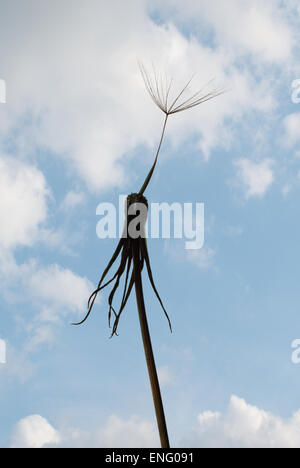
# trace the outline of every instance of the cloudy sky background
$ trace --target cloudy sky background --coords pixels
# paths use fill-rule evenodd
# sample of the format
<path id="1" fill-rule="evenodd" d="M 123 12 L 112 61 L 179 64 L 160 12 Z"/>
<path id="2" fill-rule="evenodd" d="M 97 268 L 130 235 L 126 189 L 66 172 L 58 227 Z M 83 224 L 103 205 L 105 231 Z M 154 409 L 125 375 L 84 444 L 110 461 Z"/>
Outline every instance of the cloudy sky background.
<path id="1" fill-rule="evenodd" d="M 71 328 L 70 323 L 81 318 L 86 309 L 86 302 L 117 241 L 96 237 L 96 206 L 101 202 L 118 203 L 119 195 L 138 190 L 153 159 L 164 117 L 147 96 L 137 65 L 138 58 L 168 73 L 179 86 L 195 72 L 194 83 L 201 86 L 212 78 L 229 92 L 193 110 L 171 117 L 158 168 L 146 194 L 150 202 L 205 202 L 205 248 L 193 252 L 184 250 L 184 241 L 159 239 L 148 242 L 156 280 L 175 329 L 171 336 L 166 321 L 146 280 L 145 295 L 172 446 L 203 447 L 300 447 L 300 365 L 293 364 L 291 343 L 300 336 L 300 251 L 299 247 L 300 141 L 300 103 L 292 85 L 300 76 L 300 9 L 298 0 L 246 1 L 113 0 L 70 1 L 0 0 L 0 76 L 7 84 L 7 103 L 0 105 L 0 303 L 1 311 L 0 336 L 7 344 L 7 364 L 0 364 L 0 445 L 4 447 L 115 446 L 153 447 L 159 445 L 134 299 L 130 301 L 120 323 L 120 337 L 108 340 L 106 291 L 84 327 Z"/>

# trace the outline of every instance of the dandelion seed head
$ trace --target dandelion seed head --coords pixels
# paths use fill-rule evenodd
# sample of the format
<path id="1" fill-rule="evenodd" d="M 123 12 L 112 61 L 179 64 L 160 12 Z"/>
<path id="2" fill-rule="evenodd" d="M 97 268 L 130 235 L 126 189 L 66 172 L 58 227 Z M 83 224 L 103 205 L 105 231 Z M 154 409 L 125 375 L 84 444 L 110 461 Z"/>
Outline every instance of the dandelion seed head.
<path id="1" fill-rule="evenodd" d="M 173 90 L 173 78 L 169 78 L 156 70 L 153 64 L 151 74 L 140 61 L 139 63 L 139 67 L 146 88 L 151 98 L 158 108 L 168 116 L 174 114 L 193 108 L 218 96 L 224 93 L 224 90 L 211 87 L 214 80 L 213 79 L 196 92 L 191 90 L 191 84 L 195 77 L 194 74 L 191 78 L 179 92 L 174 97 Z"/>

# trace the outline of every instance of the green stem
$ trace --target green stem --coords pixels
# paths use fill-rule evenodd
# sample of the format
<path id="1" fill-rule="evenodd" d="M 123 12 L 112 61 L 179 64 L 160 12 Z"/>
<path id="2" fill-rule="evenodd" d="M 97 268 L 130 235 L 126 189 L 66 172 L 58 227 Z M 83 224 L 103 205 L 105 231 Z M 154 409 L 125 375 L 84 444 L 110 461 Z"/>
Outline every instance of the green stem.
<path id="1" fill-rule="evenodd" d="M 165 418 L 163 405 L 154 357 L 146 313 L 143 292 L 140 264 L 140 258 L 139 239 L 132 240 L 132 248 L 134 271 L 136 297 L 140 323 L 143 342 L 148 370 L 152 392 L 160 438 L 162 448 L 170 448 L 166 422 Z"/>

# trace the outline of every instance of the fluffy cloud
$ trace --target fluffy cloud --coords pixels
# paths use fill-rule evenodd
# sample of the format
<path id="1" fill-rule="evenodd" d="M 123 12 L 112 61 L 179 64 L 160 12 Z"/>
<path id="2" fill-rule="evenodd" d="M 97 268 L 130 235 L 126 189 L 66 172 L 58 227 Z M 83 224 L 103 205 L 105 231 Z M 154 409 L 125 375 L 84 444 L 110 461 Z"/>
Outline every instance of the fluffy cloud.
<path id="1" fill-rule="evenodd" d="M 39 344 L 52 341 L 55 335 L 51 323 L 58 323 L 63 315 L 70 314 L 75 321 L 86 309 L 86 302 L 93 288 L 92 284 L 88 280 L 77 275 L 68 269 L 53 265 L 44 268 L 39 266 L 37 261 L 33 260 L 19 265 L 14 257 L 15 248 L 21 246 L 31 246 L 39 240 L 48 244 L 61 242 L 59 232 L 51 232 L 43 227 L 47 220 L 48 210 L 47 204 L 50 193 L 45 179 L 41 171 L 32 165 L 12 157 L 1 157 L 0 162 L 0 218 L 2 219 L 0 235 L 0 289 L 5 299 L 10 303 L 32 303 L 38 312 L 32 322 L 26 320 L 30 339 L 30 348 L 35 348 Z"/>
<path id="2" fill-rule="evenodd" d="M 258 0 L 253 0 L 241 3 L 239 0 L 229 0 L 223 3 L 219 2 L 216 7 L 216 3 L 209 0 L 202 0 L 201 3 L 190 0 L 186 0 L 183 9 L 181 0 L 165 0 L 164 5 L 172 7 L 167 13 L 177 19 L 189 18 L 189 19 L 197 17 L 205 23 L 206 27 L 212 28 L 217 43 L 228 50 L 234 51 L 234 54 L 250 54 L 255 55 L 256 59 L 266 60 L 274 63 L 288 60 L 291 56 L 292 50 L 294 43 L 293 36 L 293 32 L 288 21 L 288 13 L 289 9 L 287 3 L 282 10 L 280 4 L 277 0 L 271 3 L 264 3 Z M 159 9 L 162 2 L 153 0 Z"/>
<path id="3" fill-rule="evenodd" d="M 53 310 L 76 315 L 86 306 L 86 300 L 93 286 L 89 280 L 74 273 L 70 270 L 54 264 L 46 267 L 42 267 L 34 260 L 24 264 L 18 265 L 11 254 L 0 256 L 0 272 L 1 286 L 5 286 L 8 301 L 19 301 L 28 297 L 34 302 L 38 304 L 43 304 Z M 18 289 L 22 289 L 22 296 L 18 295 Z M 11 289 L 11 295 L 8 293 Z"/>
<path id="4" fill-rule="evenodd" d="M 139 448 L 146 447 L 150 448 L 159 446 L 158 436 L 157 435 L 155 426 L 147 421 L 144 421 L 134 417 L 131 418 L 127 421 L 121 419 L 117 416 L 113 415 L 109 419 L 105 427 L 97 432 L 97 447 L 118 447 L 125 448 L 133 446 Z"/>
<path id="5" fill-rule="evenodd" d="M 31 303 L 32 311 L 30 317 L 24 314 L 15 313 L 20 326 L 23 322 L 24 329 L 27 333 L 28 339 L 25 351 L 35 351 L 40 344 L 52 343 L 62 322 L 68 317 L 69 322 L 75 321 L 86 312 L 87 300 L 94 288 L 91 282 L 86 278 L 78 275 L 67 268 L 56 265 L 41 267 L 36 261 L 32 260 L 21 265 L 17 264 L 11 253 L 0 252 L 0 285 L 1 291 L 9 304 Z"/>
<path id="6" fill-rule="evenodd" d="M 91 291 L 92 285 L 88 280 L 77 275 L 72 272 L 57 265 L 53 265 L 44 269 L 40 268 L 33 271 L 26 280 L 26 284 L 31 296 L 56 309 L 57 310 L 66 310 L 73 313 L 78 313 L 84 309 L 86 305 L 86 300 Z"/>
<path id="7" fill-rule="evenodd" d="M 284 141 L 287 146 L 293 146 L 300 142 L 300 113 L 294 113 L 289 115 L 285 118 L 283 123 L 285 135 L 284 136 Z"/>
<path id="8" fill-rule="evenodd" d="M 0 240 L 0 248 L 12 248 L 18 245 L 31 245 L 37 236 L 39 226 L 45 221 L 47 214 L 47 199 L 49 192 L 44 176 L 38 169 L 31 165 L 18 161 L 13 158 L 2 157 L 0 160 L 0 219 L 6 221 L 1 223 Z"/>
<path id="9" fill-rule="evenodd" d="M 61 322 L 61 317 L 69 314 L 75 321 L 86 309 L 86 301 L 94 287 L 87 279 L 74 274 L 71 270 L 55 265 L 40 267 L 34 259 L 19 265 L 14 257 L 15 248 L 21 246 L 31 246 L 38 241 L 56 245 L 60 243 L 60 233 L 47 230 L 44 226 L 48 215 L 48 200 L 50 193 L 43 173 L 33 165 L 12 157 L 0 157 L 0 217 L 3 221 L 1 225 L 0 238 L 0 289 L 5 299 L 10 303 L 31 303 L 35 308 L 37 314 L 31 316 L 29 321 L 23 314 L 18 318 L 25 323 L 29 338 L 26 350 L 35 350 L 39 344 L 52 342 L 55 337 L 53 325 Z M 78 203 L 78 199 L 69 196 L 69 205 Z"/>
<path id="10" fill-rule="evenodd" d="M 271 62 L 283 62 L 290 59 L 293 43 L 292 33 L 286 19 L 279 9 L 268 3 L 263 3 L 257 0 L 241 4 L 240 0 L 231 0 L 218 9 L 218 14 L 216 15 L 211 2 L 206 1 L 207 13 L 212 22 L 216 23 L 216 29 L 220 43 L 231 43 L 253 54 Z M 228 14 L 224 14 L 225 7 Z M 234 23 L 235 27 L 231 27 Z"/>
<path id="11" fill-rule="evenodd" d="M 197 419 L 197 427 L 178 445 L 188 447 L 213 448 L 300 448 L 300 411 L 296 412 L 290 419 L 284 419 L 249 404 L 243 399 L 232 395 L 227 410 L 223 413 L 207 411 L 200 414 Z M 37 415 L 33 415 L 19 421 L 12 432 L 11 447 L 28 447 L 37 448 L 49 446 L 56 447 L 74 447 L 135 448 L 159 447 L 159 441 L 156 427 L 150 422 L 134 417 L 125 420 L 115 415 L 110 416 L 103 427 L 89 432 L 63 425 L 60 429 L 56 429 L 50 425 L 48 421 Z"/>
<path id="12" fill-rule="evenodd" d="M 213 147 L 230 143 L 231 119 L 240 119 L 252 111 L 268 111 L 274 107 L 274 98 L 268 87 L 268 79 L 257 80 L 251 73 L 236 66 L 235 58 L 222 47 L 211 48 L 192 37 L 187 39 L 170 21 L 163 25 L 156 25 L 147 14 L 146 1 L 134 0 L 126 1 L 114 0 L 108 9 L 105 1 L 89 0 L 89 7 L 83 8 L 80 0 L 73 0 L 71 16 L 68 3 L 59 1 L 43 2 L 28 0 L 25 4 L 17 0 L 3 4 L 0 22 L 0 49 L 2 72 L 9 88 L 7 104 L 0 109 L 0 137 L 4 141 L 13 135 L 15 152 L 32 157 L 40 147 L 50 149 L 52 153 L 68 161 L 72 171 L 85 180 L 90 190 L 102 190 L 123 184 L 128 179 L 121 161 L 139 145 L 153 146 L 157 142 L 163 117 L 152 104 L 146 93 L 137 67 L 136 58 L 150 58 L 178 81 L 178 86 L 195 72 L 197 76 L 195 87 L 199 87 L 215 76 L 222 85 L 231 89 L 230 93 L 204 105 L 202 110 L 192 111 L 172 120 L 167 133 L 173 144 L 179 145 L 192 135 L 197 136 L 198 147 L 207 160 Z M 230 14 L 222 12 L 228 5 L 215 7 L 212 2 L 205 1 L 200 13 L 221 37 L 235 34 L 240 38 L 240 30 L 250 52 L 257 53 L 276 61 L 287 57 L 290 52 L 290 32 L 282 19 L 269 8 L 258 2 L 248 2 L 246 8 L 236 1 L 229 2 Z M 222 30 L 224 18 L 238 18 L 234 25 L 226 23 L 226 31 Z M 185 2 L 184 8 L 180 7 L 180 14 L 184 14 L 188 4 L 192 10 L 192 2 Z M 15 30 L 18 30 L 18 48 L 16 48 Z"/>
<path id="13" fill-rule="evenodd" d="M 45 447 L 49 445 L 53 446 L 58 444 L 60 440 L 59 434 L 48 422 L 48 421 L 39 415 L 31 415 L 19 421 L 16 425 L 13 432 L 12 439 L 11 448 L 41 448 Z"/>
<path id="14" fill-rule="evenodd" d="M 192 438 L 189 442 L 196 447 L 219 448 L 300 448 L 300 411 L 296 412 L 290 419 L 284 420 L 270 413 L 256 407 L 248 404 L 242 399 L 232 395 L 227 411 L 223 414 L 210 412 L 204 412 L 198 416 L 198 426 Z"/>
<path id="15" fill-rule="evenodd" d="M 253 197 L 263 197 L 272 184 L 274 180 L 274 176 L 272 166 L 272 161 L 269 159 L 267 159 L 257 163 L 247 159 L 242 158 L 237 161 L 236 162 L 238 181 L 242 186 L 245 192 L 246 199 Z"/>
<path id="16" fill-rule="evenodd" d="M 39 268 L 34 265 L 29 266 L 25 265 L 23 268 L 28 271 L 23 281 L 23 291 L 27 292 L 28 297 L 35 306 L 37 312 L 34 318 L 27 326 L 27 330 L 29 337 L 26 347 L 27 352 L 36 350 L 39 345 L 53 342 L 57 332 L 57 325 L 61 324 L 63 318 L 68 316 L 72 317 L 72 321 L 77 321 L 77 319 L 85 314 L 86 310 L 87 299 L 90 295 L 94 288 L 91 282 L 86 278 L 74 274 L 71 270 L 63 268 L 57 265 L 52 265 L 46 268 Z"/>
<path id="17" fill-rule="evenodd" d="M 14 427 L 11 438 L 11 448 L 17 448 L 21 447 L 30 448 L 41 448 L 49 446 L 53 447 L 84 448 L 129 448 L 133 447 L 138 448 L 144 448 L 159 447 L 159 440 L 155 426 L 149 422 L 136 417 L 132 417 L 127 420 L 122 419 L 115 415 L 110 416 L 104 426 L 89 433 L 81 430 L 72 428 L 65 425 L 59 430 L 54 429 L 47 420 L 38 415 L 33 415 L 19 421 Z"/>

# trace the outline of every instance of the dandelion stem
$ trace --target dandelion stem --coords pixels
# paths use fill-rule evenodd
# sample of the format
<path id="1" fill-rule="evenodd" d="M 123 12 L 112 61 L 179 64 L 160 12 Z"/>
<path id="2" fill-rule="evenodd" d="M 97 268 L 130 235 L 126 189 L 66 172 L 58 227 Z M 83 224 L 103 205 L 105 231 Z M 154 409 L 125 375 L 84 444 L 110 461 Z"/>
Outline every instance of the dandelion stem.
<path id="1" fill-rule="evenodd" d="M 140 190 L 139 195 L 143 195 L 149 183 L 155 169 L 157 162 L 159 154 L 162 144 L 168 119 L 169 115 L 166 113 L 163 129 L 160 141 L 156 155 L 154 163 L 148 174 L 142 187 Z"/>
<path id="2" fill-rule="evenodd" d="M 140 323 L 143 342 L 148 370 L 151 386 L 157 421 L 162 449 L 163 448 L 170 448 L 167 427 L 165 418 L 163 405 L 154 357 L 149 330 L 144 301 L 140 264 L 140 256 L 139 239 L 132 240 L 132 251 L 134 270 L 136 297 Z"/>

